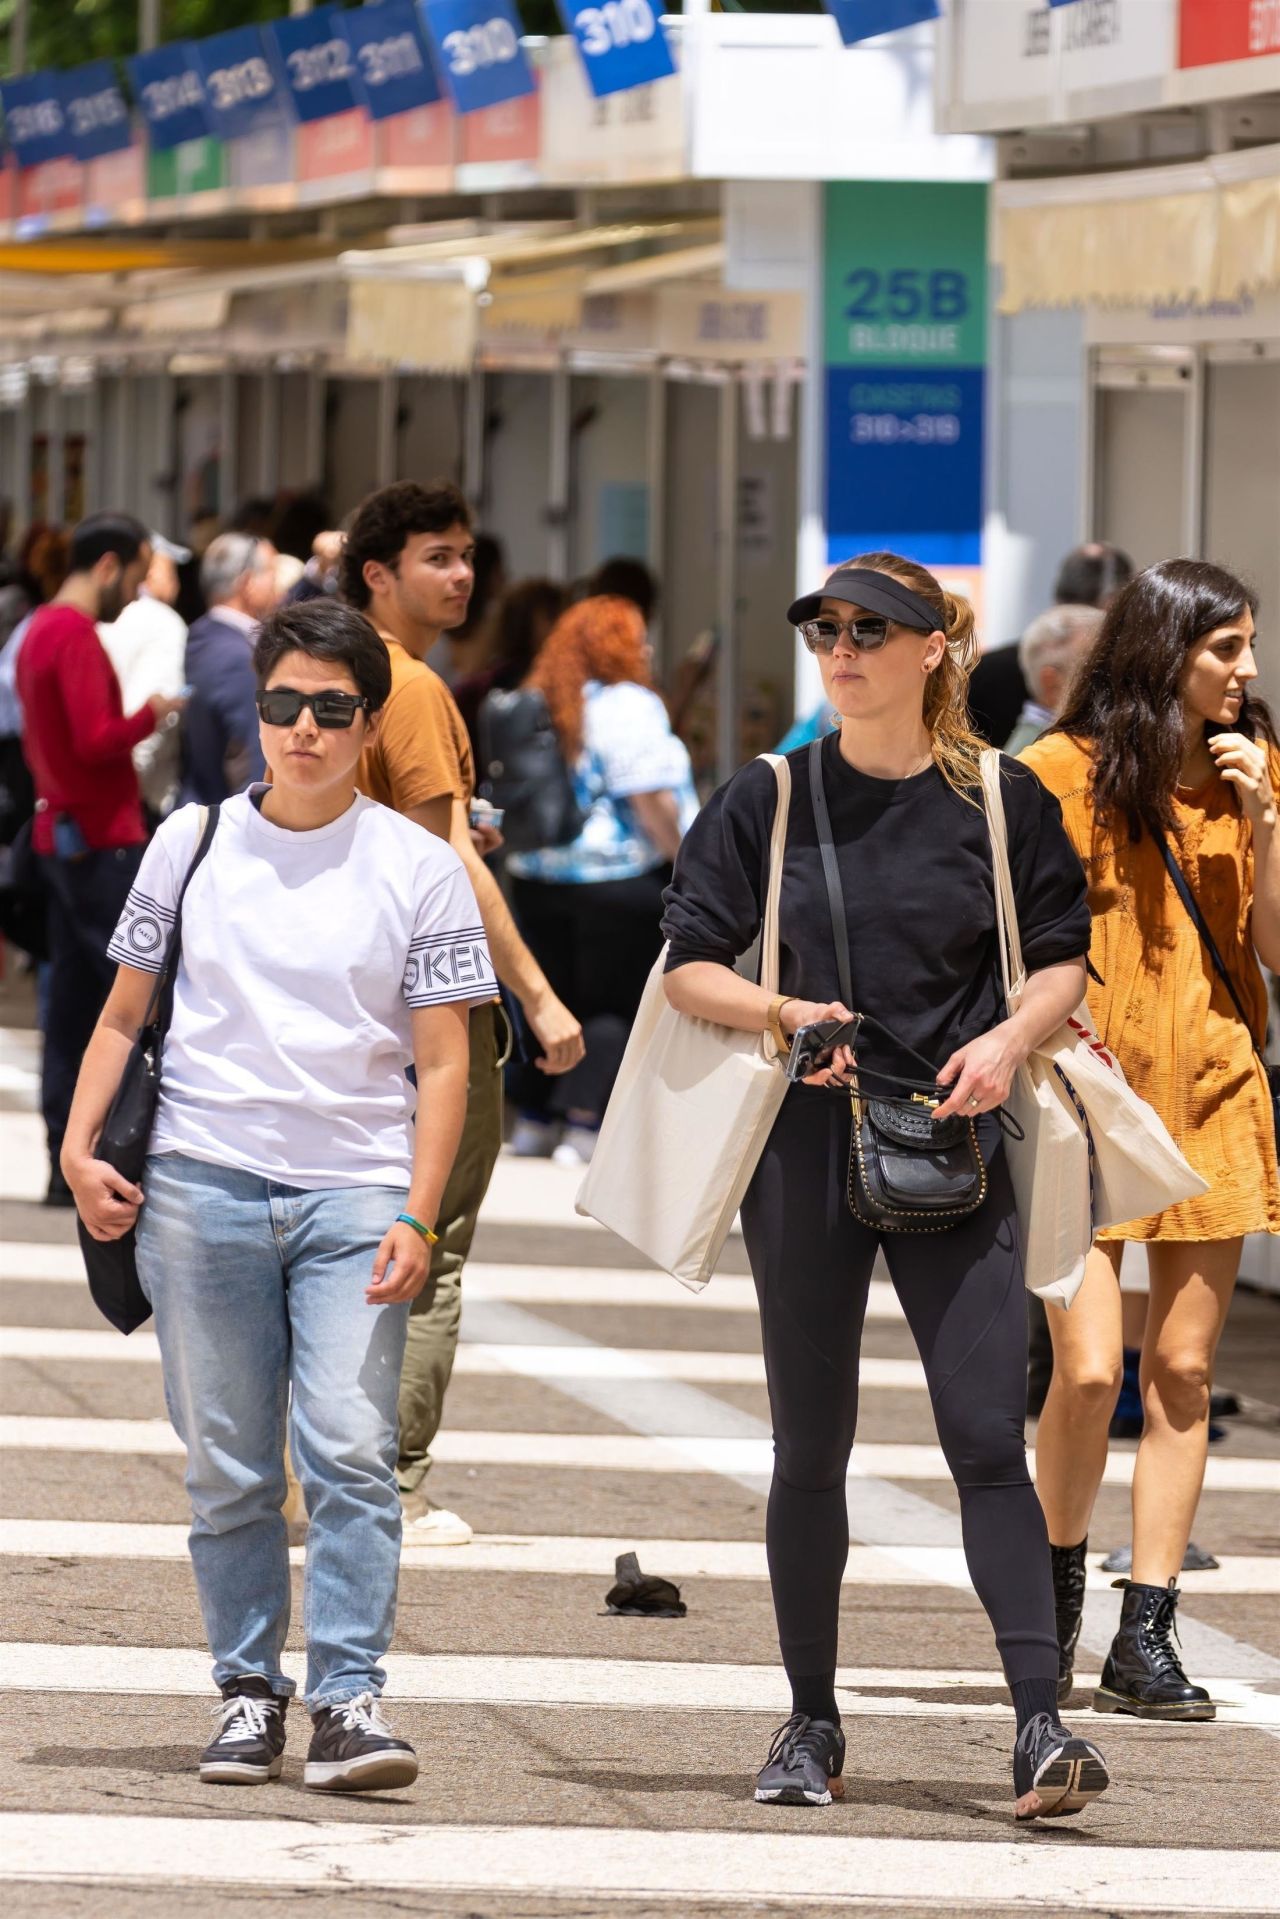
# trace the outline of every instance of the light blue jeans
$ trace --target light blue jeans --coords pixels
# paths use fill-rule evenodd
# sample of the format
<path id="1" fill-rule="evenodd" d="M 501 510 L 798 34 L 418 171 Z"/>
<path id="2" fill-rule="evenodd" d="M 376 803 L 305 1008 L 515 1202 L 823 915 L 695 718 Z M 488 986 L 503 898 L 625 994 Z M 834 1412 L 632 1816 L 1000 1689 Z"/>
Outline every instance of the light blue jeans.
<path id="1" fill-rule="evenodd" d="M 363 1299 L 377 1245 L 408 1199 L 405 1189 L 369 1186 L 306 1191 L 174 1154 L 147 1160 L 137 1245 L 139 1279 L 154 1309 L 169 1416 L 188 1453 L 186 1483 L 193 1510 L 190 1550 L 217 1685 L 250 1673 L 266 1677 L 281 1697 L 296 1690 L 280 1665 L 291 1615 L 283 1456 L 286 1426 L 309 1517 L 304 1588 L 308 1709 L 335 1705 L 367 1691 L 380 1694 L 386 1677 L 379 1663 L 393 1633 L 401 1540 L 401 1508 L 396 1483 L 398 1388 L 408 1320 L 407 1304 L 369 1306 Z"/>

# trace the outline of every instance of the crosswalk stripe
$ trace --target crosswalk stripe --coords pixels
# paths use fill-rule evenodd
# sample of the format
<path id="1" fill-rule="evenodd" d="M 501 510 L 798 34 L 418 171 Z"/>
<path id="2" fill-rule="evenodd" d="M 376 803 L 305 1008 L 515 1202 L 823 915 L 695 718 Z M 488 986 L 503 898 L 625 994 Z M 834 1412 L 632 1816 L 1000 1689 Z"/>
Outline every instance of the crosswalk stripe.
<path id="1" fill-rule="evenodd" d="M 561 1708 L 606 1706 L 611 1710 L 785 1713 L 787 1687 L 779 1667 L 668 1661 L 540 1657 L 475 1654 L 420 1655 L 391 1652 L 384 1657 L 389 1695 L 399 1701 L 508 1705 L 542 1705 Z M 0 1646 L 0 1685 L 9 1690 L 201 1696 L 211 1691 L 210 1655 L 201 1649 L 5 1643 Z M 948 1701 L 937 1696 L 941 1688 L 910 1683 L 883 1697 L 867 1690 L 867 1681 L 842 1669 L 835 1678 L 842 1713 L 871 1717 L 1012 1717 L 1002 1679 L 990 1675 L 1002 1698 L 992 1702 Z M 1238 1681 L 1223 1693 L 1217 1725 L 1280 1727 L 1280 1702 Z M 305 1675 L 306 1655 L 289 1653 L 282 1662 L 287 1675 L 300 1683 Z"/>
<path id="2" fill-rule="evenodd" d="M 415 1544 L 408 1529 L 401 1560 L 407 1569 L 460 1574 L 517 1573 L 610 1579 L 614 1560 L 623 1552 L 636 1550 L 644 1567 L 676 1579 L 705 1578 L 762 1581 L 768 1577 L 762 1541 L 706 1541 L 582 1535 L 480 1534 L 469 1545 L 449 1548 Z M 0 1555 L 7 1557 L 108 1558 L 185 1562 L 188 1552 L 186 1525 L 125 1522 L 5 1519 L 0 1520 Z M 971 1590 L 963 1550 L 957 1547 L 895 1545 L 891 1550 L 854 1544 L 850 1548 L 844 1583 L 865 1586 L 925 1586 L 943 1583 Z M 1181 1574 L 1181 1585 L 1189 1595 L 1265 1595 L 1280 1592 L 1280 1557 L 1225 1555 L 1218 1571 Z M 1108 1596 L 1107 1607 L 1118 1612 L 1109 1574 L 1100 1571 L 1101 1553 L 1090 1556 L 1089 1591 Z M 290 1552 L 294 1564 L 304 1563 L 303 1547 Z"/>
<path id="3" fill-rule="evenodd" d="M 624 1380 L 662 1378 L 709 1384 L 765 1384 L 763 1361 L 759 1352 L 729 1352 L 543 1344 L 518 1345 L 468 1339 L 465 1321 L 455 1364 L 456 1372 L 477 1376 L 516 1372 L 553 1382 L 558 1379 Z M 139 1330 L 124 1340 L 118 1333 L 97 1329 L 21 1327 L 0 1328 L 0 1358 L 158 1364 L 160 1356 L 154 1333 Z M 860 1381 L 865 1387 L 923 1391 L 926 1383 L 918 1360 L 868 1357 L 861 1362 Z"/>
<path id="4" fill-rule="evenodd" d="M 668 1474 L 694 1471 L 770 1475 L 773 1450 L 769 1440 L 689 1435 L 592 1434 L 446 1429 L 433 1442 L 433 1456 L 443 1463 Z M 112 1453 L 179 1454 L 184 1450 L 167 1422 L 159 1420 L 87 1419 L 0 1415 L 0 1448 Z M 941 1448 L 923 1444 L 857 1441 L 850 1465 L 850 1477 L 914 1481 L 946 1480 L 950 1474 Z M 1280 1491 L 1280 1460 L 1227 1457 L 1208 1460 L 1205 1486 L 1215 1491 L 1264 1492 Z M 1134 1454 L 1113 1454 L 1108 1460 L 1103 1483 L 1122 1486 L 1132 1483 Z"/>
<path id="5" fill-rule="evenodd" d="M 1180 1847 L 1028 1844 L 1025 1837 L 974 1841 L 871 1838 L 842 1834 L 838 1824 L 859 1811 L 854 1781 L 846 1810 L 826 1814 L 824 1833 L 611 1829 L 606 1827 L 362 1824 L 320 1819 L 169 1818 L 130 1814 L 1 1814 L 2 1878 L 100 1883 L 405 1890 L 420 1895 L 450 1891 L 606 1901 L 618 1912 L 642 1898 L 695 1899 L 757 1907 L 768 1901 L 815 1901 L 865 1910 L 873 1903 L 946 1904 L 989 1911 L 996 1902 L 1088 1911 L 1242 1914 L 1269 1909 L 1276 1855 L 1263 1849 L 1212 1852 Z"/>
<path id="6" fill-rule="evenodd" d="M 529 1305 L 595 1305 L 684 1310 L 757 1313 L 753 1280 L 739 1275 L 720 1275 L 699 1295 L 662 1273 L 642 1268 L 524 1266 L 472 1261 L 466 1267 L 464 1287 L 466 1298 L 509 1301 Z M 7 1242 L 0 1244 L 0 1276 L 9 1281 L 34 1284 L 87 1284 L 79 1246 Z M 903 1320 L 902 1308 L 890 1282 L 880 1279 L 871 1281 L 867 1319 Z"/>

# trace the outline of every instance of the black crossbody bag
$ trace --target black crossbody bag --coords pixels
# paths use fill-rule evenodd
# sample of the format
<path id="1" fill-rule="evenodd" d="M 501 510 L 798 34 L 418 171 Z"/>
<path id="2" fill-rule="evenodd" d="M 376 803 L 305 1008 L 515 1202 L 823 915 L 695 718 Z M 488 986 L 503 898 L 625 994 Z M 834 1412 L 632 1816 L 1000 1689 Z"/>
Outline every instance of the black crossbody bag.
<path id="1" fill-rule="evenodd" d="M 1255 1052 L 1263 1067 L 1270 1093 L 1277 1148 L 1280 1152 L 1280 1067 L 1271 1064 L 1252 1035 L 1252 1029 L 1241 998 L 1191 890 L 1190 886 L 1166 837 L 1162 834 L 1160 838 L 1161 851 L 1171 879 L 1217 973 L 1229 995 L 1235 1010 L 1250 1037 Z"/>
<path id="2" fill-rule="evenodd" d="M 977 1210 L 988 1194 L 987 1172 L 973 1119 L 958 1114 L 937 1122 L 930 1108 L 940 1100 L 936 1080 L 915 1081 L 881 1074 L 859 1064 L 852 1092 L 853 1128 L 847 1188 L 848 1205 L 856 1218 L 877 1231 L 943 1232 Z M 844 899 L 825 792 L 819 739 L 809 749 L 810 786 L 826 882 L 841 993 L 846 1007 L 854 1011 L 849 943 Z M 870 1015 L 856 1015 L 860 1027 L 873 1028 L 932 1075 L 931 1064 Z M 878 1093 L 864 1091 L 862 1082 L 875 1080 L 897 1090 Z"/>
<path id="3" fill-rule="evenodd" d="M 95 1148 L 95 1155 L 136 1185 L 143 1172 L 160 1093 L 164 1041 L 172 1018 L 174 990 L 180 958 L 183 902 L 192 877 L 209 850 L 218 824 L 219 806 L 209 806 L 206 822 L 180 891 L 168 947 L 141 1026 L 131 1048 Z M 136 1264 L 136 1225 L 118 1240 L 95 1240 L 77 1214 L 78 1234 L 92 1298 L 100 1311 L 121 1333 L 130 1334 L 151 1315 L 151 1306 L 140 1285 Z"/>

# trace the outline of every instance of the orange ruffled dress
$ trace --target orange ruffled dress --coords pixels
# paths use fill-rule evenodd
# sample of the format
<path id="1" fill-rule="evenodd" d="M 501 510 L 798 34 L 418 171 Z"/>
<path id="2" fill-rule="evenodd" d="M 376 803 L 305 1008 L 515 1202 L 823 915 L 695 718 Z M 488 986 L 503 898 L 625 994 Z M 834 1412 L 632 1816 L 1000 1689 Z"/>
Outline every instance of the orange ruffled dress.
<path id="1" fill-rule="evenodd" d="M 1136 846 L 1096 827 L 1089 784 L 1093 761 L 1089 747 L 1065 735 L 1053 733 L 1020 754 L 1061 803 L 1065 828 L 1085 868 L 1093 927 L 1090 959 L 1103 983 L 1090 980 L 1087 997 L 1100 1037 L 1120 1060 L 1130 1086 L 1158 1112 L 1191 1165 L 1209 1182 L 1210 1191 L 1147 1219 L 1106 1230 L 1104 1240 L 1208 1242 L 1261 1231 L 1280 1232 L 1280 1191 L 1269 1087 L 1262 1065 L 1148 834 Z M 1251 833 L 1230 783 L 1215 774 L 1200 789 L 1179 789 L 1174 806 L 1181 833 L 1177 856 L 1261 1043 L 1267 1029 L 1267 994 L 1251 935 L 1254 871 Z M 1280 792 L 1280 753 L 1272 752 L 1272 781 Z"/>

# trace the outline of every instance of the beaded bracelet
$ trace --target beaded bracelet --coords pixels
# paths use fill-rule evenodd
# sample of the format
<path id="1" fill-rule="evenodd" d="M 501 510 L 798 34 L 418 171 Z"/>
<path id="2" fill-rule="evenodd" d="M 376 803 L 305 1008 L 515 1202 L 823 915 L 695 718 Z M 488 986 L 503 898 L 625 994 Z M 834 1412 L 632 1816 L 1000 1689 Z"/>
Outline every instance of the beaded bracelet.
<path id="1" fill-rule="evenodd" d="M 404 1212 L 397 1215 L 397 1223 L 404 1223 L 410 1227 L 427 1243 L 434 1246 L 439 1240 L 439 1234 L 426 1226 L 412 1215 Z"/>

